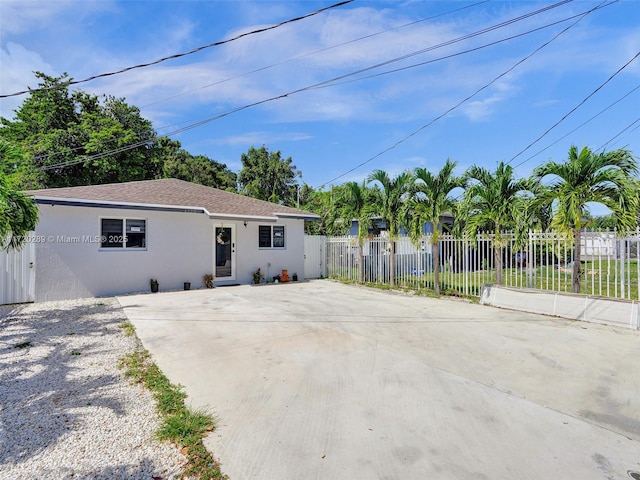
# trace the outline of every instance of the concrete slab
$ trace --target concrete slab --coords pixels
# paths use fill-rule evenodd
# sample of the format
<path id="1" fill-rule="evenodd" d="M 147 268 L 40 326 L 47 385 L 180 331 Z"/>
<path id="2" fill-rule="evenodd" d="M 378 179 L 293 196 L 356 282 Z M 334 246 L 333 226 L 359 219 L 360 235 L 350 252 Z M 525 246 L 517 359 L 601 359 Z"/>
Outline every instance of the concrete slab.
<path id="1" fill-rule="evenodd" d="M 231 479 L 490 479 L 507 478 L 530 479 L 567 478 L 594 479 L 629 479 L 627 471 L 640 471 L 640 332 L 504 310 L 452 300 L 421 298 L 324 281 L 254 287 L 244 286 L 118 298 L 144 344 L 171 381 L 184 385 L 193 406 L 209 406 L 219 418 L 219 427 L 205 442 Z"/>

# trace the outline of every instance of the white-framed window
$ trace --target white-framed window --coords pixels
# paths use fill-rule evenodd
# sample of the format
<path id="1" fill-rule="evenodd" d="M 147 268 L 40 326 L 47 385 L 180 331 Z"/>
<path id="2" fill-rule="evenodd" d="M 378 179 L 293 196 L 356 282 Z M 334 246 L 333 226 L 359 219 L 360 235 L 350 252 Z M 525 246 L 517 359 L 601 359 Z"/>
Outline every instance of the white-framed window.
<path id="1" fill-rule="evenodd" d="M 285 227 L 280 225 L 259 225 L 259 234 L 258 236 L 259 248 L 285 248 Z"/>
<path id="2" fill-rule="evenodd" d="M 146 219 L 124 218 L 101 218 L 101 248 L 106 249 L 146 249 Z"/>

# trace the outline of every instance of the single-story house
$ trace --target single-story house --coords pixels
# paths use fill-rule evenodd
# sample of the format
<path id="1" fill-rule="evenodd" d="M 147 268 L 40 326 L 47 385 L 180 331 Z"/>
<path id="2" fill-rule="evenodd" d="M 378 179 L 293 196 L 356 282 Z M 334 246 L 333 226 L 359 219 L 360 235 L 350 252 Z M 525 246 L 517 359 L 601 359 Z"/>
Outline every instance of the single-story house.
<path id="1" fill-rule="evenodd" d="M 318 219 L 316 215 L 300 210 L 176 179 L 162 179 L 112 184 L 46 189 L 25 192 L 34 197 L 39 209 L 40 220 L 29 241 L 35 243 L 35 259 L 33 267 L 35 275 L 34 298 L 35 302 L 150 291 L 150 279 L 157 279 L 160 290 L 182 289 L 185 282 L 190 282 L 193 289 L 202 287 L 204 275 L 215 275 L 215 285 L 251 283 L 253 272 L 260 268 L 265 276 L 273 276 L 285 269 L 302 279 L 304 275 L 304 220 Z"/>

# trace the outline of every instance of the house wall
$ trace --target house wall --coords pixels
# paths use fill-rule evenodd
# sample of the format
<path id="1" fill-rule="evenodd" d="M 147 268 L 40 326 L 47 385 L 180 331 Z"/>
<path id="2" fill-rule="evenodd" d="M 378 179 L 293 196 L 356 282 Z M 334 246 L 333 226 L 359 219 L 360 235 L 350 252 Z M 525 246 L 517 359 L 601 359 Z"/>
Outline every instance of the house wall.
<path id="1" fill-rule="evenodd" d="M 237 222 L 236 228 L 238 241 L 236 255 L 238 283 L 252 283 L 252 273 L 260 267 L 266 278 L 279 274 L 282 269 L 287 269 L 290 277 L 296 272 L 300 281 L 304 276 L 304 221 L 296 219 L 280 219 L 276 222 L 248 222 L 246 228 L 242 222 Z M 285 225 L 285 248 L 269 249 L 262 249 L 258 247 L 258 225 Z"/>
<path id="2" fill-rule="evenodd" d="M 191 288 L 201 288 L 204 275 L 215 271 L 214 262 L 213 225 L 234 225 L 236 236 L 235 260 L 236 264 L 236 277 L 233 281 L 216 278 L 216 285 L 252 283 L 252 273 L 259 267 L 270 278 L 287 268 L 290 276 L 297 272 L 300 280 L 304 278 L 304 220 L 279 218 L 277 222 L 264 222 L 248 221 L 246 228 L 243 221 L 219 221 L 201 213 L 170 212 L 39 204 L 40 218 L 34 237 L 36 248 L 35 271 L 35 302 L 99 296 L 108 296 L 136 292 L 149 292 L 149 279 L 158 279 L 161 290 L 180 290 L 186 281 L 191 282 Z M 101 219 L 106 218 L 146 218 L 146 250 L 100 249 L 100 242 L 88 240 L 101 236 Z M 285 248 L 263 249 L 258 246 L 258 225 L 285 225 Z"/>
<path id="3" fill-rule="evenodd" d="M 98 296 L 105 296 L 150 290 L 149 281 L 153 277 L 159 280 L 160 290 L 182 289 L 184 281 L 191 281 L 194 288 L 200 287 L 202 276 L 213 269 L 212 232 L 210 219 L 205 214 L 68 206 L 39 204 L 40 219 L 35 232 L 36 246 L 35 302 Z M 146 250 L 128 250 L 100 249 L 100 243 L 87 239 L 101 235 L 101 217 L 119 218 L 123 217 L 147 219 Z"/>

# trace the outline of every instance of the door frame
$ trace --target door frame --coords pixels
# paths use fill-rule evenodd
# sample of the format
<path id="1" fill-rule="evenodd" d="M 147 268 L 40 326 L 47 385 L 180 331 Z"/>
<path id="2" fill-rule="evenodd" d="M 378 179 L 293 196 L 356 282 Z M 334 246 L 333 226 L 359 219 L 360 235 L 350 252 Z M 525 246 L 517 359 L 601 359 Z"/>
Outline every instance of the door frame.
<path id="1" fill-rule="evenodd" d="M 213 241 L 212 245 L 213 253 L 213 270 L 215 277 L 214 281 L 235 281 L 237 276 L 236 251 L 237 241 L 236 224 L 234 223 L 215 222 L 212 226 L 212 233 Z M 216 228 L 229 228 L 231 231 L 231 275 L 226 277 L 217 277 L 216 272 L 217 261 L 216 254 Z"/>

